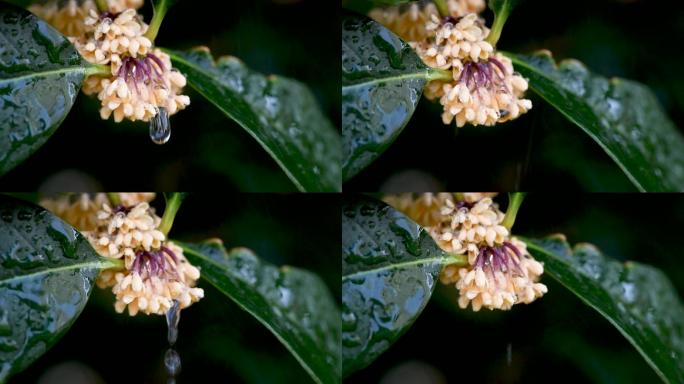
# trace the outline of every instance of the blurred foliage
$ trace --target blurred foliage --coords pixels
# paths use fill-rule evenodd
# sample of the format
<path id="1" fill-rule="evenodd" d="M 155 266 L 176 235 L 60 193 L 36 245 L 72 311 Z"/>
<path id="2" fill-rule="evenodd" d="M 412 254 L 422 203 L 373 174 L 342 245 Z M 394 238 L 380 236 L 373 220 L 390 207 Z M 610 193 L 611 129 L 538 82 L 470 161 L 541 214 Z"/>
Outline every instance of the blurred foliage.
<path id="1" fill-rule="evenodd" d="M 397 190 L 390 181 L 413 170 L 412 176 L 404 179 L 403 190 L 420 190 L 425 179 L 436 178 L 446 190 L 466 189 L 513 190 L 547 190 L 552 185 L 554 189 L 571 190 L 589 190 L 630 191 L 634 189 L 620 170 L 596 143 L 531 93 L 534 109 L 515 121 L 494 127 L 466 127 L 459 130 L 441 123 L 441 106 L 424 100 L 399 138 L 381 157 L 363 172 L 345 184 L 345 191 Z M 509 18 L 497 47 L 510 52 L 528 53 L 540 49 L 550 49 L 557 60 L 574 57 L 586 64 L 593 72 L 607 77 L 618 76 L 636 80 L 652 88 L 679 130 L 684 129 L 684 73 L 678 69 L 684 54 L 673 46 L 674 42 L 684 40 L 684 6 L 667 6 L 668 2 L 662 0 L 610 1 L 580 0 L 558 12 L 556 3 L 540 0 L 527 0 L 521 2 Z M 493 13 L 485 11 L 486 24 L 491 25 Z"/>
<path id="2" fill-rule="evenodd" d="M 187 87 L 191 100 L 191 106 L 171 118 L 172 136 L 167 144 L 158 146 L 150 142 L 147 123 L 116 123 L 101 120 L 98 113 L 99 103 L 94 99 L 80 94 L 72 111 L 51 139 L 33 156 L 2 178 L 0 183 L 18 190 L 35 190 L 49 177 L 61 171 L 73 169 L 90 176 L 103 188 L 163 190 L 185 189 L 260 190 L 295 191 L 294 186 L 264 150 L 236 123 L 228 119 L 217 109 Z M 207 45 L 215 55 L 232 55 L 241 59 L 252 69 L 267 74 L 276 74 L 296 79 L 310 87 L 325 114 L 338 128 L 341 114 L 338 66 L 339 54 L 338 50 L 340 9 L 338 3 L 313 0 L 264 0 L 220 2 L 205 0 L 180 0 L 170 9 L 162 25 L 156 42 L 159 46 L 183 50 L 198 45 Z M 152 10 L 148 0 L 142 10 L 148 22 L 151 18 Z M 72 182 L 61 180 L 61 190 L 73 190 Z"/>
<path id="3" fill-rule="evenodd" d="M 179 209 L 170 237 L 188 241 L 199 241 L 214 237 L 222 238 L 227 247 L 244 246 L 253 249 L 261 258 L 277 265 L 287 264 L 307 269 L 320 275 L 335 297 L 340 298 L 339 225 L 339 198 L 325 195 L 234 195 L 224 194 L 190 194 Z M 308 383 L 313 381 L 295 359 L 268 330 L 203 279 L 198 283 L 205 291 L 205 299 L 182 311 L 176 348 L 182 360 L 182 370 L 176 382 L 204 382 L 279 383 Z M 51 369 L 75 360 L 91 369 L 106 382 L 166 383 L 163 356 L 167 348 L 165 319 L 160 316 L 130 316 L 117 314 L 113 307 L 113 296 L 109 290 L 95 289 L 89 303 L 70 331 L 50 350 L 25 371 L 13 378 L 9 383 L 34 383 Z M 152 203 L 161 213 L 164 205 L 162 195 Z"/>
<path id="4" fill-rule="evenodd" d="M 469 382 L 492 383 L 657 383 L 659 378 L 638 353 L 609 322 L 549 276 L 543 276 L 542 280 L 550 290 L 543 298 L 529 305 L 515 305 L 511 311 L 481 311 L 461 310 L 457 303 L 458 293 L 453 286 L 439 285 L 431 302 L 410 330 L 370 366 L 349 377 L 347 383 L 401 383 L 392 378 L 395 372 L 420 363 L 436 373 L 423 383 Z M 559 232 L 566 234 L 570 242 L 588 242 L 596 245 L 608 256 L 620 255 L 628 259 L 650 264 L 664 271 L 675 285 L 681 297 L 684 292 L 684 266 L 681 262 L 681 243 L 679 230 L 684 224 L 684 197 L 680 195 L 588 194 L 555 194 L 529 193 L 518 214 L 513 233 L 537 237 Z M 505 205 L 507 197 L 501 196 L 496 199 Z"/>

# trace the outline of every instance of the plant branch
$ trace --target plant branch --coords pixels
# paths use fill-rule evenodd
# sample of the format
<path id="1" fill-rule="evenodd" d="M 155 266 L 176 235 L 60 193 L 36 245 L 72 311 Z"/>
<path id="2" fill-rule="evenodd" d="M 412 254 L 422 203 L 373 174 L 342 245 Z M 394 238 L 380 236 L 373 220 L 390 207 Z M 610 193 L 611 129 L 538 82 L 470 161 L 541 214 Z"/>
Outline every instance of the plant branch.
<path id="1" fill-rule="evenodd" d="M 148 29 L 144 35 L 146 37 L 152 42 L 154 42 L 158 33 L 163 20 L 167 12 L 169 7 L 173 0 L 160 0 L 153 2 L 153 17 L 149 25 Z"/>
<path id="2" fill-rule="evenodd" d="M 166 205 L 162 219 L 160 225 L 158 229 L 166 236 L 167 236 L 171 229 L 176 215 L 181 204 L 186 194 L 178 192 L 173 192 L 175 193 L 165 194 L 166 201 Z"/>
<path id="3" fill-rule="evenodd" d="M 497 43 L 500 38 L 503 28 L 509 16 L 511 11 L 514 6 L 515 2 L 514 0 L 501 0 L 494 2 L 490 2 L 489 6 L 494 12 L 495 16 L 491 30 L 489 34 L 485 40 L 495 47 Z"/>
<path id="4" fill-rule="evenodd" d="M 113 206 L 117 206 L 121 204 L 121 200 L 119 194 L 115 192 L 107 192 L 107 195 L 110 201 Z"/>
<path id="5" fill-rule="evenodd" d="M 445 0 L 433 0 L 434 3 L 437 8 L 439 13 L 443 17 L 449 16 L 449 12 L 447 4 Z"/>
<path id="6" fill-rule="evenodd" d="M 110 66 L 106 65 L 98 64 L 91 64 L 90 66 L 86 68 L 86 76 L 97 75 L 103 75 L 107 76 L 111 75 L 111 70 Z"/>
<path id="7" fill-rule="evenodd" d="M 450 80 L 454 77 L 453 76 L 452 72 L 449 70 L 435 69 L 431 68 L 427 77 L 428 81 L 441 80 Z"/>
<path id="8" fill-rule="evenodd" d="M 109 10 L 109 6 L 108 5 L 107 0 L 95 0 L 96 4 L 97 7 L 100 12 L 106 12 Z"/>
<path id="9" fill-rule="evenodd" d="M 509 202 L 505 216 L 502 225 L 510 231 L 515 222 L 518 211 L 525 197 L 526 193 L 522 192 L 513 192 L 509 194 Z"/>

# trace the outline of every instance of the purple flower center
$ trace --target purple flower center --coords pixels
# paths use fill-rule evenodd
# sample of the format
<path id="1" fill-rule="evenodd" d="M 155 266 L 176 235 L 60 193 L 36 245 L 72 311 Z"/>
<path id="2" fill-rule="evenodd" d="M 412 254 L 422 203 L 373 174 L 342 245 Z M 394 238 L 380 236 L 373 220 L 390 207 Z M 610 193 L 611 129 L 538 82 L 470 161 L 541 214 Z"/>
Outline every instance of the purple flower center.
<path id="1" fill-rule="evenodd" d="M 121 13 L 115 13 L 107 11 L 105 11 L 99 15 L 99 19 L 101 20 L 106 19 L 113 20 Z"/>
<path id="2" fill-rule="evenodd" d="M 456 204 L 456 208 L 459 209 L 464 208 L 471 209 L 475 204 L 476 203 L 471 203 L 464 201 L 458 201 Z"/>
<path id="3" fill-rule="evenodd" d="M 131 211 L 132 207 L 127 207 L 121 204 L 119 204 L 113 209 L 114 213 L 122 213 L 127 214 Z"/>
<path id="4" fill-rule="evenodd" d="M 162 245 L 159 250 L 153 251 L 146 251 L 142 250 L 136 252 L 135 259 L 132 266 L 132 270 L 142 276 L 159 276 L 165 273 L 175 274 L 178 261 L 177 257 L 172 250 Z"/>
<path id="5" fill-rule="evenodd" d="M 143 57 L 136 58 L 129 56 L 123 58 L 121 66 L 117 73 L 117 77 L 122 78 L 128 85 L 132 84 L 138 93 L 141 93 L 138 87 L 141 83 L 146 85 L 155 84 L 164 87 L 163 74 L 165 67 L 162 61 L 154 54 L 149 53 Z"/>
<path id="6" fill-rule="evenodd" d="M 502 245 L 492 247 L 488 246 L 480 247 L 478 255 L 475 262 L 475 266 L 487 271 L 495 272 L 497 271 L 506 272 L 510 271 L 515 274 L 524 275 L 520 263 L 523 256 L 519 250 L 511 242 L 505 241 Z"/>
<path id="7" fill-rule="evenodd" d="M 463 69 L 458 80 L 461 83 L 466 84 L 468 88 L 472 91 L 477 88 L 486 88 L 492 90 L 497 90 L 502 89 L 509 92 L 504 80 L 507 73 L 505 66 L 497 59 L 491 57 L 487 60 L 477 62 L 469 61 L 465 62 Z"/>
<path id="8" fill-rule="evenodd" d="M 463 17 L 459 17 L 447 16 L 443 18 L 442 23 L 442 24 L 446 24 L 449 23 L 453 25 L 457 24 Z"/>

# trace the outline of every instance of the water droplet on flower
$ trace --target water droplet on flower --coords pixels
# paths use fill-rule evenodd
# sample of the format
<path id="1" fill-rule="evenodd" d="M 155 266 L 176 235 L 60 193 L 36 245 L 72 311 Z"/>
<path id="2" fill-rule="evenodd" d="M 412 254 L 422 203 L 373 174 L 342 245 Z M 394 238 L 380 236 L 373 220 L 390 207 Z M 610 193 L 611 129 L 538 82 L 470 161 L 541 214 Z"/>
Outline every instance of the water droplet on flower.
<path id="1" fill-rule="evenodd" d="M 160 145 L 166 143 L 170 139 L 171 133 L 170 123 L 168 114 L 165 108 L 160 107 L 158 113 L 150 120 L 149 131 L 150 137 L 153 142 Z"/>
<path id="2" fill-rule="evenodd" d="M 178 300 L 173 300 L 173 306 L 166 312 L 166 318 L 168 329 L 167 340 L 168 338 L 169 345 L 173 346 L 177 340 L 178 332 L 178 325 L 180 318 L 180 309 Z"/>

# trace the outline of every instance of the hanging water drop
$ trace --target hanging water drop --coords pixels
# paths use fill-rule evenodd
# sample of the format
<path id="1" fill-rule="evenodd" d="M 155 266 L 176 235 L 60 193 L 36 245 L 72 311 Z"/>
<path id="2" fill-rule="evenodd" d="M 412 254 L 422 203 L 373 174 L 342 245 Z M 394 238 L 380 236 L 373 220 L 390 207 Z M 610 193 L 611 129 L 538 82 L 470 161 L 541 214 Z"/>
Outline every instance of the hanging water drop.
<path id="1" fill-rule="evenodd" d="M 178 333 L 178 326 L 180 318 L 180 301 L 174 300 L 171 308 L 166 312 L 166 319 L 168 328 L 167 339 L 170 346 L 174 345 L 177 339 Z M 164 363 L 168 377 L 167 384 L 175 384 L 175 376 L 180 372 L 181 366 L 181 362 L 179 354 L 172 348 L 169 348 L 166 352 L 164 358 Z"/>
<path id="2" fill-rule="evenodd" d="M 174 345 L 177 339 L 178 333 L 178 326 L 180 318 L 180 304 L 177 300 L 173 300 L 173 306 L 166 312 L 166 318 L 168 330 L 167 338 L 170 346 Z"/>
<path id="3" fill-rule="evenodd" d="M 170 139 L 171 133 L 170 122 L 167 110 L 163 107 L 160 107 L 158 113 L 150 120 L 149 131 L 150 137 L 153 142 L 160 145 L 166 143 Z"/>

